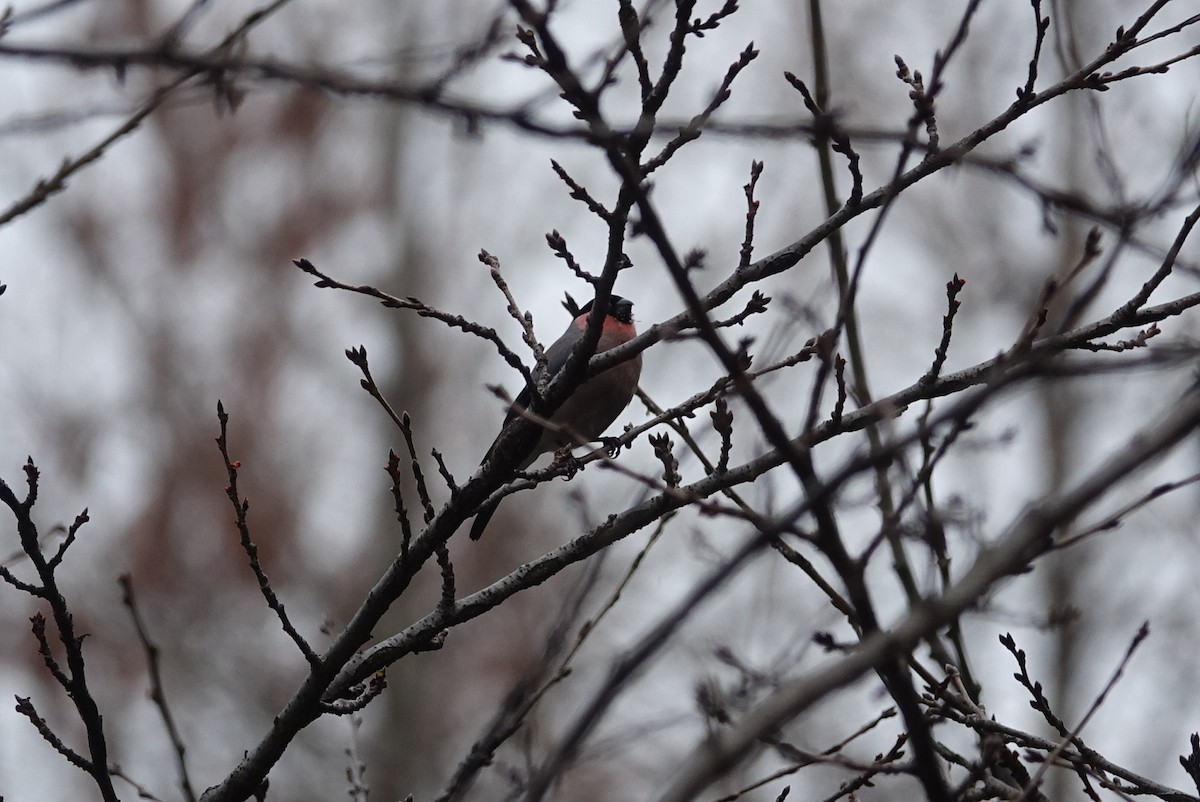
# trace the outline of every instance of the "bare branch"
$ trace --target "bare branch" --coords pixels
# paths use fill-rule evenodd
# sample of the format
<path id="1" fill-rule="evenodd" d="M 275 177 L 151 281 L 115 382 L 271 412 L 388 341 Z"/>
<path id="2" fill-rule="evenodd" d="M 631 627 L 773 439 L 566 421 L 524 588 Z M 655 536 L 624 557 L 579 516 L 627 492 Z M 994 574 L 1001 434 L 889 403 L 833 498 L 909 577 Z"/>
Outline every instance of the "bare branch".
<path id="1" fill-rule="evenodd" d="M 136 602 L 131 576 L 125 574 L 118 579 L 122 592 L 122 603 L 128 608 L 136 633 L 146 655 L 151 683 L 150 697 L 161 716 L 175 755 L 180 788 L 186 802 L 195 802 L 196 796 L 191 783 L 185 758 L 186 748 L 167 699 L 160 670 L 158 646 L 151 640 Z"/>
<path id="2" fill-rule="evenodd" d="M 239 536 L 239 540 L 254 574 L 261 592 L 270 609 L 276 614 L 284 631 L 296 645 L 312 669 L 321 668 L 321 659 L 293 625 L 282 602 L 278 598 L 258 557 L 258 548 L 251 536 L 248 523 L 249 501 L 240 495 L 237 482 L 241 462 L 230 459 L 228 448 L 227 427 L 229 417 L 218 400 L 218 418 L 220 429 L 216 442 L 225 467 L 228 481 L 225 491 L 235 511 L 235 523 Z"/>

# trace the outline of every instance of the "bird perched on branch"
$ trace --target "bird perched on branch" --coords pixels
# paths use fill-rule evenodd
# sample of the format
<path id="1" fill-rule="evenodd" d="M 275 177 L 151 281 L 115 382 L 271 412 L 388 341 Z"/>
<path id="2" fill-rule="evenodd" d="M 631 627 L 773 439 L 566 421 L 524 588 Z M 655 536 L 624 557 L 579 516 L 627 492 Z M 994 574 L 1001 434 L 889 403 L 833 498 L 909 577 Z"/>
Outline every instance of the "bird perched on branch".
<path id="1" fill-rule="evenodd" d="M 640 376 L 642 362 L 640 354 L 583 381 L 561 404 L 549 419 L 552 426 L 543 431 L 533 451 L 520 464 L 517 470 L 524 470 L 544 453 L 599 438 L 625 408 L 635 394 Z M 611 294 L 595 352 L 599 354 L 627 342 L 637 334 L 632 318 L 632 301 Z M 575 317 L 564 333 L 546 350 L 547 372 L 551 379 L 562 369 L 575 345 L 584 337 L 593 302 L 589 302 L 581 308 L 573 310 Z M 478 540 L 496 509 L 498 501 L 482 508 L 477 515 L 470 531 L 471 540 Z M 531 392 L 528 385 L 518 396 L 505 420 L 506 426 L 531 403 Z M 496 447 L 494 443 L 484 458 L 484 463 L 490 460 Z"/>

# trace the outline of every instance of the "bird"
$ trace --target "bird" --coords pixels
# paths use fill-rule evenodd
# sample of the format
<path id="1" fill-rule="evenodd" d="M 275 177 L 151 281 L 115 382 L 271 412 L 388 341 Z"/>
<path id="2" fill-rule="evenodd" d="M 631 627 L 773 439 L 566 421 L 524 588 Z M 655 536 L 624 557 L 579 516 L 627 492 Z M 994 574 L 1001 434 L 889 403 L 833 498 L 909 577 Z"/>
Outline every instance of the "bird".
<path id="1" fill-rule="evenodd" d="M 577 444 L 579 439 L 592 440 L 598 439 L 633 399 L 640 377 L 642 360 L 639 354 L 583 381 L 549 418 L 556 428 L 545 428 L 532 452 L 520 464 L 517 470 L 524 470 L 544 453 Z M 601 353 L 629 341 L 637 334 L 632 315 L 633 302 L 614 294 L 609 299 L 595 353 Z M 546 349 L 546 371 L 552 379 L 561 371 L 575 345 L 584 337 L 594 302 L 590 301 L 575 311 L 575 317 L 562 335 Z M 477 514 L 470 531 L 470 539 L 479 540 L 499 502 L 483 506 Z M 514 401 L 504 422 L 505 427 L 531 403 L 531 390 L 527 385 Z M 493 442 L 481 464 L 486 464 L 492 457 L 496 446 Z"/>

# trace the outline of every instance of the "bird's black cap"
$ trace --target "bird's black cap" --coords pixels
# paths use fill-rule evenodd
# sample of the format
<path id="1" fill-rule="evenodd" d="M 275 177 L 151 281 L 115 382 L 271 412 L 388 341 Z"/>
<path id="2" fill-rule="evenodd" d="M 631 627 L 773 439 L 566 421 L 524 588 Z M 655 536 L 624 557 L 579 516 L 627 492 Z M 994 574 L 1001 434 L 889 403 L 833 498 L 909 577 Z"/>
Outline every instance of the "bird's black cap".
<path id="1" fill-rule="evenodd" d="M 609 300 L 607 315 L 611 316 L 623 323 L 631 323 L 633 303 L 627 299 L 617 295 L 611 294 Z M 591 312 L 594 302 L 589 301 L 579 309 L 578 315 L 585 315 Z"/>

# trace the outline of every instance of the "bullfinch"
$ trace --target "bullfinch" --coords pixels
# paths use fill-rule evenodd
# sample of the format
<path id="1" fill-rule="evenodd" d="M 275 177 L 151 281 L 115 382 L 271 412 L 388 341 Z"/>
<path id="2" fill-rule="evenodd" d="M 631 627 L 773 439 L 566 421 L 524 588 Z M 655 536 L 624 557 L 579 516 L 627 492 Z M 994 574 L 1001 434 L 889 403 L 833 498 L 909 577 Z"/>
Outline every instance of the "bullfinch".
<path id="1" fill-rule="evenodd" d="M 520 464 L 517 470 L 524 470 L 543 453 L 576 445 L 579 439 L 595 440 L 608 428 L 630 402 L 637 389 L 642 361 L 639 353 L 634 358 L 621 362 L 581 383 L 560 405 L 549 420 L 559 428 L 545 430 L 531 453 Z M 631 340 L 637 334 L 632 317 L 632 301 L 611 294 L 596 348 L 597 355 Z M 564 333 L 546 351 L 547 371 L 551 379 L 561 370 L 575 345 L 584 337 L 593 302 L 589 301 L 578 312 Z M 477 514 L 469 534 L 472 540 L 479 539 L 498 504 L 483 506 Z M 518 410 L 528 407 L 531 400 L 531 390 L 527 386 L 517 397 L 505 420 L 505 426 L 520 414 Z M 482 461 L 491 459 L 495 443 Z"/>

